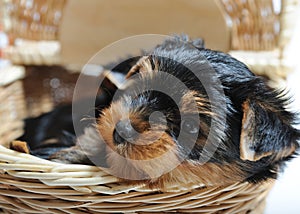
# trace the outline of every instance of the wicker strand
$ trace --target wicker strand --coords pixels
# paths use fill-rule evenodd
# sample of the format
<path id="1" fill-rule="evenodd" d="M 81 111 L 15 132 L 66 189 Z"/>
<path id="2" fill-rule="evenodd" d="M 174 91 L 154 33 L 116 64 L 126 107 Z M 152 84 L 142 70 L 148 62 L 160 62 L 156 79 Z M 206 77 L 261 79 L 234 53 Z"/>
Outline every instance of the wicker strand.
<path id="1" fill-rule="evenodd" d="M 21 38 L 33 40 L 57 40 L 58 38 L 60 21 L 62 20 L 63 10 L 66 0 L 34 0 L 30 1 L 26 0 L 25 1 L 17 0 L 10 0 L 6 2 L 6 8 L 9 12 L 10 24 L 9 30 L 9 35 L 13 38 Z"/>
<path id="2" fill-rule="evenodd" d="M 148 213 L 159 212 L 214 213 L 222 210 L 222 213 L 245 213 L 252 210 L 263 202 L 267 194 L 273 183 L 272 181 L 268 181 L 262 184 L 238 183 L 220 187 L 203 187 L 200 185 L 196 188 L 192 185 L 184 190 L 180 187 L 175 188 L 174 186 L 168 191 L 155 190 L 150 189 L 143 185 L 130 185 L 121 182 L 116 178 L 108 174 L 99 167 L 82 165 L 72 165 L 57 163 L 45 160 L 26 154 L 19 153 L 0 146 L 0 205 L 6 213 L 96 213 L 113 213 L 117 212 L 128 213 Z"/>
<path id="3" fill-rule="evenodd" d="M 26 109 L 24 100 L 24 96 L 22 86 L 22 81 L 16 81 L 7 85 L 1 86 L 0 84 L 0 99 L 2 102 L 0 108 L 0 144 L 4 144 L 13 140 L 22 135 L 23 131 L 23 123 L 22 119 L 26 116 Z"/>

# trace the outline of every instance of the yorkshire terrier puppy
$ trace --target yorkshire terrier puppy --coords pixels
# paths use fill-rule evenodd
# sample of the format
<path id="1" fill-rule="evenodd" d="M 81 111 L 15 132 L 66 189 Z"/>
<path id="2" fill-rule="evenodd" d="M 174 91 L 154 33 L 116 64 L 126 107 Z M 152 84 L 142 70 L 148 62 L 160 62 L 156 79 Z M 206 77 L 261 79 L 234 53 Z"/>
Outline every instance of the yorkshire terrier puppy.
<path id="1" fill-rule="evenodd" d="M 283 93 L 268 86 L 264 79 L 253 74 L 244 64 L 227 54 L 221 52 L 205 49 L 201 40 L 191 41 L 185 37 L 170 39 L 159 45 L 150 53 L 144 56 L 130 60 L 124 65 L 134 62 L 127 73 L 126 80 L 123 85 L 118 91 L 117 99 L 112 99 L 102 108 L 96 124 L 85 129 L 83 134 L 74 140 L 75 145 L 52 154 L 48 159 L 69 163 L 81 163 L 105 166 L 108 171 L 121 179 L 147 183 L 154 186 L 163 186 L 170 183 L 217 185 L 242 181 L 257 182 L 270 178 L 275 178 L 287 160 L 291 159 L 296 153 L 300 132 L 293 127 L 296 120 L 296 115 L 286 109 L 289 99 L 285 97 Z"/>

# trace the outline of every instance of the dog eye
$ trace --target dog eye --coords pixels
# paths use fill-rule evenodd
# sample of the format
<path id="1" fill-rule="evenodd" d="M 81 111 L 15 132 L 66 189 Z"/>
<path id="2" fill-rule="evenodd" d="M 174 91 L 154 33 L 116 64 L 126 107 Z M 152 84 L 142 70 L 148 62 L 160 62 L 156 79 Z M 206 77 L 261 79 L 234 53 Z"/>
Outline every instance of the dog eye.
<path id="1" fill-rule="evenodd" d="M 189 120 L 183 120 L 182 123 L 181 128 L 186 132 L 191 133 L 189 134 L 194 134 L 198 133 L 199 129 L 199 125 L 196 121 L 192 119 L 187 119 Z"/>

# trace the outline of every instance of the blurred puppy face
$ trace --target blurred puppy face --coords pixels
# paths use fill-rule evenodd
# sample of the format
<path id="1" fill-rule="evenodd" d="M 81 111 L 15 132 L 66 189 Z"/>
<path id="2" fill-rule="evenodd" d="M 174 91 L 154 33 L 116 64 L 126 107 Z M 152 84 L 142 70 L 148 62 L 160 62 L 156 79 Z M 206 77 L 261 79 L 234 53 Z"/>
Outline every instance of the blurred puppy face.
<path id="1" fill-rule="evenodd" d="M 131 69 L 127 76 L 127 81 L 124 92 L 120 95 L 118 100 L 114 101 L 111 106 L 103 111 L 97 126 L 100 133 L 107 145 L 108 156 L 107 161 L 112 173 L 128 180 L 149 180 L 156 183 L 166 179 L 173 182 L 193 182 L 192 176 L 199 184 L 199 176 L 206 183 L 220 182 L 220 178 L 223 182 L 230 181 L 235 177 L 240 181 L 243 177 L 243 173 L 232 164 L 205 163 L 203 156 L 214 162 L 212 157 L 216 148 L 213 147 L 215 143 L 219 144 L 223 137 L 223 133 L 217 129 L 211 130 L 212 120 L 221 124 L 222 115 L 218 115 L 212 111 L 212 107 L 206 92 L 194 78 L 182 79 L 178 76 L 179 81 L 184 81 L 191 89 L 177 85 L 175 79 L 167 74 L 173 71 L 163 71 L 161 66 L 163 58 L 142 57 L 138 63 Z M 209 175 L 206 171 L 215 171 L 214 175 Z M 185 73 L 189 71 L 181 71 Z"/>

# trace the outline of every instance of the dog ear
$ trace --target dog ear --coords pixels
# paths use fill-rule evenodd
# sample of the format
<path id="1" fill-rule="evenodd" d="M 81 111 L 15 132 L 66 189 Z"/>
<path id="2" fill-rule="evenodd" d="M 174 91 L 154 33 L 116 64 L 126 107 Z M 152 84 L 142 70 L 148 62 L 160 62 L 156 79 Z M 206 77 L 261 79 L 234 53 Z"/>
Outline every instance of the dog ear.
<path id="1" fill-rule="evenodd" d="M 136 74 L 141 73 L 143 73 L 155 70 L 156 69 L 157 71 L 157 65 L 155 64 L 154 63 L 153 59 L 149 56 L 142 56 L 137 62 L 129 71 L 126 76 L 126 80 L 127 79 L 131 77 Z"/>
<path id="2" fill-rule="evenodd" d="M 278 160 L 282 158 L 287 157 L 293 154 L 298 146 L 297 141 L 299 138 L 299 131 L 292 127 L 291 125 L 294 115 L 286 110 L 282 107 L 276 108 L 273 103 L 268 103 L 267 97 L 265 101 L 254 101 L 249 99 L 244 102 L 242 106 L 243 111 L 243 115 L 240 140 L 240 158 L 243 160 L 256 161 L 261 159 L 261 158 L 269 156 L 275 158 L 272 160 Z"/>

